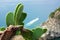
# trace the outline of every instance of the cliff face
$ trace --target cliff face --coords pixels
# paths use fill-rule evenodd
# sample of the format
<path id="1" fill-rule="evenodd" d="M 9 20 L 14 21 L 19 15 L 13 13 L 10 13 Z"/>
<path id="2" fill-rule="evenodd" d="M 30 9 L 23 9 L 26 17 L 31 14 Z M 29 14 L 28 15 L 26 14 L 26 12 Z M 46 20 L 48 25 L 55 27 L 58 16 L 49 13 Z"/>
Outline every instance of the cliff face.
<path id="1" fill-rule="evenodd" d="M 49 16 L 48 20 L 43 23 L 42 22 L 42 26 L 41 24 L 42 28 L 46 28 L 47 30 L 47 32 L 46 33 L 42 35 L 42 37 L 46 37 L 46 39 L 51 39 L 60 37 L 60 8 L 59 8 L 54 12 L 52 12 Z"/>

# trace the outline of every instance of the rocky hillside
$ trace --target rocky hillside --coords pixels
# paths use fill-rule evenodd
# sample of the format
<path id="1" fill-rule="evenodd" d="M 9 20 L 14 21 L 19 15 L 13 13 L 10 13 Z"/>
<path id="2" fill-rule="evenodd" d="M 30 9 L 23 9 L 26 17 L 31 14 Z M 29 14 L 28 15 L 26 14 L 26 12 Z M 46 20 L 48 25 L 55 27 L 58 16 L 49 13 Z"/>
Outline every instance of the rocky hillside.
<path id="1" fill-rule="evenodd" d="M 42 25 L 42 27 L 47 29 L 47 32 L 41 36 L 44 37 L 45 37 L 46 40 L 49 39 L 47 40 L 52 39 L 50 40 L 57 38 L 59 38 L 60 36 L 60 8 L 57 9 L 49 15 L 48 19 L 46 19 L 48 20 L 43 23 L 42 23 L 41 27 Z"/>

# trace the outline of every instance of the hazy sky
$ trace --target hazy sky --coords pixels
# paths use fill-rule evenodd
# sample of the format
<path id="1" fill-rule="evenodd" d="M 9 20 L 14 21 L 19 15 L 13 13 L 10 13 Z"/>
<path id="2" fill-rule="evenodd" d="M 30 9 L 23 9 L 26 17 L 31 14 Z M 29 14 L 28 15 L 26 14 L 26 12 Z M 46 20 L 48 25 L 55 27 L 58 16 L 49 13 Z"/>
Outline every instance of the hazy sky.
<path id="1" fill-rule="evenodd" d="M 26 12 L 28 16 L 27 17 L 25 21 L 23 22 L 27 23 L 32 20 L 36 18 L 39 18 L 39 22 L 38 20 L 35 24 L 32 25 L 34 26 L 38 25 L 45 21 L 46 20 L 47 20 L 49 14 L 53 11 L 60 6 L 60 0 L 0 0 L 0 26 L 5 26 L 6 25 L 5 18 L 7 13 L 11 11 L 14 12 L 15 8 L 18 3 L 22 3 L 24 6 L 24 12 Z"/>

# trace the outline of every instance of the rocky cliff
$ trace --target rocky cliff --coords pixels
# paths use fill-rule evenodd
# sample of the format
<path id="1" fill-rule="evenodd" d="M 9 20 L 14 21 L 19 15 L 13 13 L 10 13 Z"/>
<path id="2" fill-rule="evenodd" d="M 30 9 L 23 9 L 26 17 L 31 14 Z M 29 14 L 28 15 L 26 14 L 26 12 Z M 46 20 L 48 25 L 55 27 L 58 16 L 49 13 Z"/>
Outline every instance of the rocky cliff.
<path id="1" fill-rule="evenodd" d="M 46 19 L 48 20 L 43 23 L 42 22 L 42 26 L 41 24 L 42 28 L 46 28 L 47 30 L 47 32 L 41 36 L 44 37 L 45 37 L 46 40 L 51 40 L 57 38 L 59 38 L 60 36 L 60 8 L 57 9 L 49 15 L 48 19 Z"/>

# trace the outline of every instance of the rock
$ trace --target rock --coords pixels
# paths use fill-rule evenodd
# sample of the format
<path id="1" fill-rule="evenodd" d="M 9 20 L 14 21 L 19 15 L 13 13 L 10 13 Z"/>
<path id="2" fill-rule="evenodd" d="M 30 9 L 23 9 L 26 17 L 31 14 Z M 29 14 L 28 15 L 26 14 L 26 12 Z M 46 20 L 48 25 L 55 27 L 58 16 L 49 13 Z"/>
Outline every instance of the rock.
<path id="1" fill-rule="evenodd" d="M 25 40 L 22 35 L 16 35 L 12 37 L 11 40 Z"/>
<path id="2" fill-rule="evenodd" d="M 10 39 L 14 37 L 17 30 L 19 29 L 19 30 L 23 27 L 21 25 L 19 26 L 20 25 L 16 26 L 10 25 L 10 26 L 6 28 L 3 32 L 0 32 L 1 36 L 0 34 L 0 40 L 12 40 Z M 18 36 L 17 36 L 18 38 L 20 37 Z M 22 37 L 21 36 L 21 38 L 22 38 Z M 17 38 L 16 37 L 16 39 L 17 39 Z"/>

